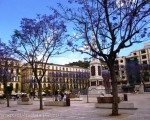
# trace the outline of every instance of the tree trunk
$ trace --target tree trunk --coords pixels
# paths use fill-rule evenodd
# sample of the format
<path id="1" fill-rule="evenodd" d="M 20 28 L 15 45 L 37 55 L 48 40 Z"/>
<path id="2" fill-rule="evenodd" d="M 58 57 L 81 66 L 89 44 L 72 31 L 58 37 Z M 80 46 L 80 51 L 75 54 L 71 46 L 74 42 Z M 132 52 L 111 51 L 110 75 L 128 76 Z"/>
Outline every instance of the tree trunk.
<path id="1" fill-rule="evenodd" d="M 112 114 L 113 116 L 118 115 L 118 92 L 117 81 L 115 73 L 114 66 L 113 65 L 115 64 L 111 64 L 110 67 L 110 72 L 112 84 L 112 93 L 113 97 L 112 110 Z"/>
<path id="2" fill-rule="evenodd" d="M 39 93 L 40 105 L 40 110 L 43 110 L 43 106 L 42 97 L 42 86 L 40 81 L 39 86 Z"/>
<path id="3" fill-rule="evenodd" d="M 7 107 L 9 107 L 9 94 L 7 89 L 6 93 L 7 103 Z"/>

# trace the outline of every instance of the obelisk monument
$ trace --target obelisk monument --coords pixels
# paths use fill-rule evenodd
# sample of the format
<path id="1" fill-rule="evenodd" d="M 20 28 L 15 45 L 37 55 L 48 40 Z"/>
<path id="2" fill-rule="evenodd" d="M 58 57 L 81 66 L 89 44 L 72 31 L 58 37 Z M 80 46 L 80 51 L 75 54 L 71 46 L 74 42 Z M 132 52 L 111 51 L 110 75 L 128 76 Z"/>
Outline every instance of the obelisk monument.
<path id="1" fill-rule="evenodd" d="M 100 60 L 98 59 L 96 55 L 94 55 L 96 53 L 93 53 L 93 56 L 91 61 L 90 64 L 90 74 L 89 83 L 88 94 L 91 95 L 96 95 L 96 96 L 101 94 L 101 93 L 105 94 L 105 88 L 103 84 L 102 72 L 102 68 Z M 95 50 L 96 49 L 95 38 L 94 40 L 94 35 L 92 35 L 92 46 Z"/>

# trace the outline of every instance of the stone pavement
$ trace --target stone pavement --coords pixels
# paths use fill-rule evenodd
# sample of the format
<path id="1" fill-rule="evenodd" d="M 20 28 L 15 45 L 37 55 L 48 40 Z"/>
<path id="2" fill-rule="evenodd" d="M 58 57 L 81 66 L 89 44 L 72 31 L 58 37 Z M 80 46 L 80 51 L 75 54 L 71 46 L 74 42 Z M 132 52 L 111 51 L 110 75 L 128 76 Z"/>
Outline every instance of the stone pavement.
<path id="1" fill-rule="evenodd" d="M 84 100 L 82 101 L 71 101 L 71 106 L 69 107 L 65 107 L 47 106 L 43 106 L 44 108 L 44 110 L 39 110 L 39 101 L 34 101 L 33 105 L 17 105 L 17 101 L 10 101 L 10 107 L 6 107 L 6 103 L 4 104 L 0 104 L 0 120 L 121 120 L 150 120 L 150 93 L 146 93 L 142 94 L 129 94 L 128 96 L 128 100 L 135 103 L 135 104 L 138 109 L 136 110 L 131 110 L 119 109 L 119 113 L 124 115 L 120 116 L 122 117 L 109 117 L 106 115 L 111 114 L 111 109 L 104 109 L 96 108 L 94 107 L 95 103 L 93 102 L 87 103 L 86 98 L 86 96 L 82 96 Z M 53 99 L 47 98 L 51 100 Z"/>

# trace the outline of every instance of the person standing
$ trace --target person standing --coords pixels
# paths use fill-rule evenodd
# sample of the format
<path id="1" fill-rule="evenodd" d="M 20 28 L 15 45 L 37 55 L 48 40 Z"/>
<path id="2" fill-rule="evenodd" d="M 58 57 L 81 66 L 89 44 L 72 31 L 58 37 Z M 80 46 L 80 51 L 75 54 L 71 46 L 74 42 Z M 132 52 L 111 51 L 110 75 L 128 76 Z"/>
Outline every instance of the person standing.
<path id="1" fill-rule="evenodd" d="M 55 101 L 58 101 L 58 91 L 56 89 L 55 94 Z"/>

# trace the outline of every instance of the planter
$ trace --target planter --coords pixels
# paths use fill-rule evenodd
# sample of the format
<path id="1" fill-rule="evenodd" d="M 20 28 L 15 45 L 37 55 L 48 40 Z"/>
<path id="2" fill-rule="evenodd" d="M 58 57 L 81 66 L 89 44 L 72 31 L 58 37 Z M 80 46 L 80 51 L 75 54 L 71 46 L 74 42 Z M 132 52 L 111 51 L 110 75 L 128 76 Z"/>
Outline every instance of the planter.
<path id="1" fill-rule="evenodd" d="M 22 98 L 17 100 L 17 104 L 20 105 L 32 105 L 33 103 L 34 102 L 30 99 L 26 97 L 24 97 Z"/>
<path id="2" fill-rule="evenodd" d="M 99 103 L 113 103 L 113 97 L 97 97 L 98 104 Z M 120 97 L 118 97 L 118 103 L 120 103 Z"/>
<path id="3" fill-rule="evenodd" d="M 4 104 L 5 102 L 5 100 L 4 99 L 0 99 L 0 104 Z"/>
<path id="4" fill-rule="evenodd" d="M 26 102 L 30 100 L 29 99 L 28 97 L 22 97 L 21 100 L 22 102 Z"/>

